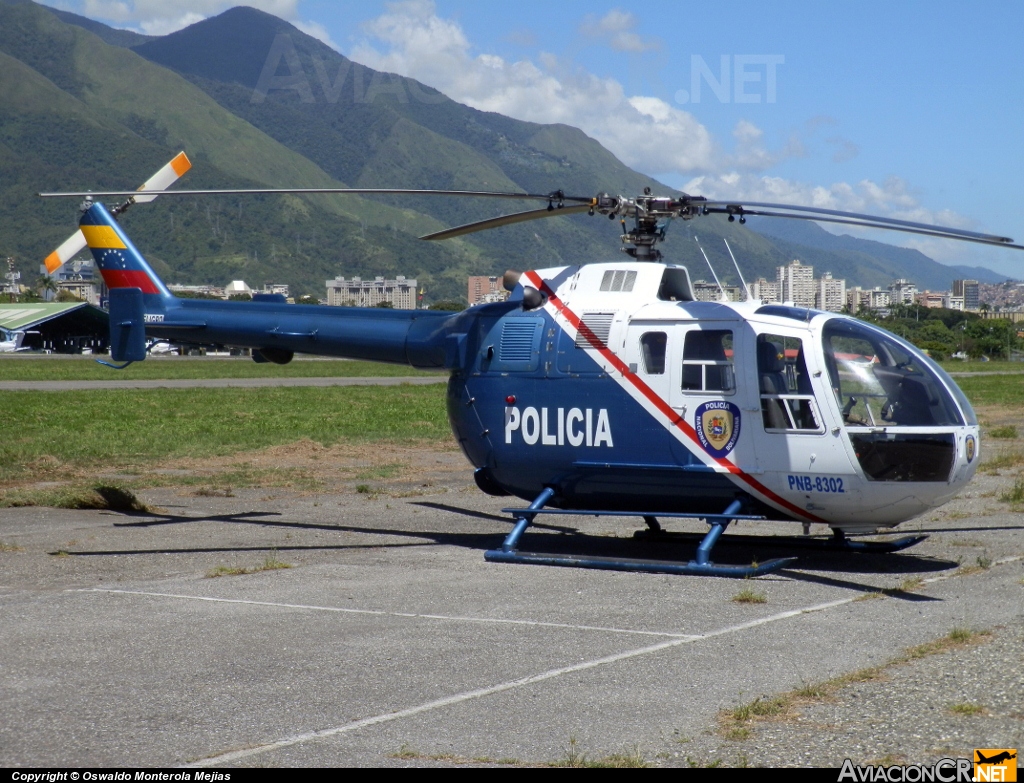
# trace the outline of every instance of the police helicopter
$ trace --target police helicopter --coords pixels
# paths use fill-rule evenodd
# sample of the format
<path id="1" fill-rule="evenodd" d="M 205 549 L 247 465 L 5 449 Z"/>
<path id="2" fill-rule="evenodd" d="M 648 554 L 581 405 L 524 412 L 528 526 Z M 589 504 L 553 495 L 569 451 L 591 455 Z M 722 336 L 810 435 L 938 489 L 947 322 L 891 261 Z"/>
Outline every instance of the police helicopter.
<path id="1" fill-rule="evenodd" d="M 783 204 L 715 201 L 696 196 L 569 196 L 560 191 L 543 194 L 385 189 L 166 190 L 190 166 L 183 152 L 137 191 L 45 194 L 84 197 L 79 230 L 47 260 L 55 268 L 87 244 L 110 291 L 111 354 L 123 366 L 143 359 L 153 342 L 249 347 L 256 362 L 288 363 L 297 352 L 448 369 L 447 409 L 453 432 L 483 492 L 524 498 L 529 507 L 508 509 L 516 523 L 500 548 L 485 553 L 486 560 L 667 573 L 749 577 L 776 571 L 796 558 L 779 558 L 744 566 L 715 564 L 710 552 L 732 520 L 789 520 L 830 525 L 832 538 L 791 537 L 788 543 L 887 553 L 917 544 L 923 535 L 884 542 L 855 541 L 848 536 L 887 529 L 950 500 L 969 482 L 979 463 L 979 426 L 971 405 L 952 379 L 926 355 L 894 334 L 845 315 L 759 301 L 697 301 L 687 268 L 664 262 L 658 249 L 670 222 L 718 214 L 743 223 L 751 215 L 818 220 L 1024 249 L 1009 238 L 881 217 Z M 249 192 L 417 195 L 532 200 L 542 207 L 437 232 L 422 239 L 437 240 L 534 219 L 585 213 L 621 220 L 624 258 L 504 274 L 508 301 L 474 306 L 460 313 L 287 305 L 281 296 L 257 296 L 252 303 L 178 299 L 170 293 L 115 219 L 130 206 L 159 196 Z M 550 554 L 520 550 L 519 543 L 527 527 L 541 514 L 641 516 L 653 534 L 661 533 L 660 518 L 697 518 L 711 525 L 690 562 Z M 95 199 L 128 196 L 111 210 Z"/>

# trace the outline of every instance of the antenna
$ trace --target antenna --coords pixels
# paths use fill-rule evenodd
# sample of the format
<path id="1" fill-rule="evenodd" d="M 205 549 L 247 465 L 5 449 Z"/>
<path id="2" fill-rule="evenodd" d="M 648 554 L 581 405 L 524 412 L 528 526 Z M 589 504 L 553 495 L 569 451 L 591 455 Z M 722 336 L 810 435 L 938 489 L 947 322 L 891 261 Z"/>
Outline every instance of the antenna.
<path id="1" fill-rule="evenodd" d="M 749 289 L 742 275 L 740 268 L 728 242 L 724 237 L 723 240 L 731 257 L 739 277 L 739 279 L 743 288 L 745 296 L 745 301 L 749 301 L 752 297 Z"/>
<path id="2" fill-rule="evenodd" d="M 713 278 L 721 293 L 721 297 L 720 301 L 724 302 L 728 301 L 728 297 L 718 278 L 708 257 L 699 242 L 699 237 L 693 236 L 698 246 L 707 263 L 713 277 Z"/>

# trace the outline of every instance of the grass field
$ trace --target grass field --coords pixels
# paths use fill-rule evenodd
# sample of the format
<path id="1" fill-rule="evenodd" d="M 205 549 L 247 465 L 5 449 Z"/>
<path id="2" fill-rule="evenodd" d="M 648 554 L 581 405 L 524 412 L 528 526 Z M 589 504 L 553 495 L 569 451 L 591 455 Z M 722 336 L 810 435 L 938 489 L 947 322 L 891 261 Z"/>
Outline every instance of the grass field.
<path id="1" fill-rule="evenodd" d="M 286 365 L 268 363 L 258 364 L 247 357 L 226 358 L 184 357 L 152 357 L 120 371 L 100 365 L 88 356 L 0 356 L 0 381 L 123 380 L 135 379 L 146 380 L 287 377 L 394 377 L 436 374 L 418 371 L 408 366 L 373 362 L 324 359 L 297 359 Z"/>
<path id="2" fill-rule="evenodd" d="M 67 393 L 51 392 L 7 392 L 3 393 L 4 434 L 0 441 L 0 482 L 26 480 L 44 468 L 52 475 L 54 465 L 94 471 L 129 468 L 175 458 L 219 456 L 307 439 L 329 446 L 339 442 L 443 442 L 452 440 L 445 409 L 445 385 L 424 386 L 303 388 L 103 390 Z"/>
<path id="3" fill-rule="evenodd" d="M 975 376 L 959 377 L 955 379 L 974 407 L 994 405 L 1017 407 L 1024 403 L 1024 375 L 999 375 L 988 374 Z"/>
<path id="4" fill-rule="evenodd" d="M 299 388 L 95 390 L 70 392 L 8 391 L 2 393 L 4 424 L 0 438 L 0 507 L 7 492 L 21 492 L 37 482 L 85 482 L 104 473 L 148 474 L 130 483 L 135 489 L 157 480 L 150 471 L 174 460 L 225 457 L 307 439 L 323 445 L 373 443 L 455 445 L 446 417 L 444 384 L 424 386 Z M 241 377 L 289 373 L 306 376 L 404 374 L 414 372 L 408 368 L 348 361 L 298 361 L 281 368 L 238 359 L 160 359 L 139 366 L 148 378 Z M 998 431 L 999 442 L 1012 449 L 1016 441 L 1015 413 L 1024 402 L 1024 374 L 982 374 L 958 378 L 958 383 L 978 410 L 989 435 Z M 83 359 L 0 360 L 0 368 L 14 367 L 22 379 L 42 378 L 129 377 L 130 370 L 117 374 Z M 267 477 L 231 476 L 238 486 L 258 483 Z M 0 379 L 11 376 L 0 371 Z"/>
<path id="5" fill-rule="evenodd" d="M 939 363 L 949 373 L 957 375 L 964 373 L 1019 373 L 1024 374 L 1024 362 L 996 361 L 983 362 L 979 361 L 966 361 L 952 360 Z"/>

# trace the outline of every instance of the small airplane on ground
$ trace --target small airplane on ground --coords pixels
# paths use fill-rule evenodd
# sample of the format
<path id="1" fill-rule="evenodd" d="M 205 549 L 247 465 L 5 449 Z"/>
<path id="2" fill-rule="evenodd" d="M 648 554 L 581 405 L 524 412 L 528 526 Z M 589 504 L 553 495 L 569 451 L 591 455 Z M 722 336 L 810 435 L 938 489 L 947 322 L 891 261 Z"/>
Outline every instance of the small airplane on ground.
<path id="1" fill-rule="evenodd" d="M 86 197 L 79 228 L 110 290 L 112 359 L 128 363 L 145 359 L 148 340 L 249 347 L 256 362 L 288 363 L 297 352 L 449 369 L 447 407 L 452 429 L 482 491 L 531 500 L 528 508 L 506 509 L 517 522 L 501 547 L 485 554 L 492 561 L 673 573 L 748 577 L 775 571 L 795 558 L 781 558 L 747 566 L 715 564 L 710 553 L 730 521 L 766 519 L 828 524 L 833 538 L 791 538 L 788 542 L 858 551 L 890 552 L 916 544 L 921 536 L 886 542 L 853 541 L 847 536 L 887 529 L 948 501 L 969 482 L 979 462 L 979 426 L 971 405 L 952 379 L 923 352 L 889 332 L 841 314 L 757 301 L 696 301 L 687 268 L 663 262 L 657 247 L 671 221 L 721 214 L 743 223 L 748 215 L 820 220 L 1024 249 L 1005 237 L 838 211 L 778 204 L 721 202 L 688 195 L 635 197 L 375 189 L 223 191 L 163 191 L 159 195 L 251 192 L 401 194 L 540 200 L 546 207 L 461 226 L 423 238 L 435 240 L 539 218 L 587 212 L 621 219 L 625 259 L 505 273 L 508 301 L 474 306 L 460 313 L 287 305 L 280 296 L 249 303 L 174 298 L 114 218 L 134 202 L 156 198 L 156 192 L 42 194 Z M 661 533 L 659 518 L 700 518 L 712 526 L 689 563 L 522 552 L 518 544 L 526 528 L 541 514 L 642 516 L 654 535 Z M 128 195 L 128 201 L 112 210 L 92 199 Z"/>
<path id="2" fill-rule="evenodd" d="M 23 342 L 27 334 L 38 334 L 38 332 L 28 332 L 21 330 L 7 330 L 0 327 L 0 353 L 5 353 L 26 352 L 31 350 L 31 347 L 23 346 Z"/>

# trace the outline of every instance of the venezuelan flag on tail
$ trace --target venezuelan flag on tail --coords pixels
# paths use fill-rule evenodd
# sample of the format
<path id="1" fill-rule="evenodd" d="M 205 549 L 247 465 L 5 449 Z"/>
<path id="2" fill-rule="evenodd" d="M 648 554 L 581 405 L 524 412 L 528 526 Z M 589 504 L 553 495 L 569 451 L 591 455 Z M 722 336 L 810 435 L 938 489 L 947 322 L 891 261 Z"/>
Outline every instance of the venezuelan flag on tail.
<path id="1" fill-rule="evenodd" d="M 80 229 L 92 253 L 106 285 L 111 290 L 122 288 L 139 288 L 143 295 L 174 299 L 172 295 L 117 223 L 103 204 L 96 203 L 85 212 L 80 221 Z"/>

